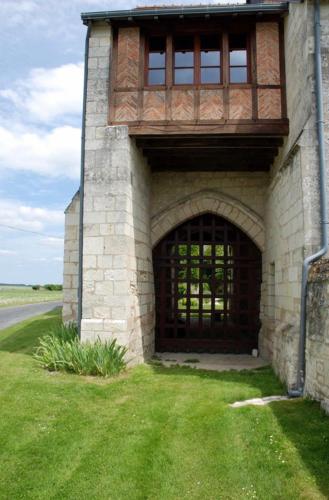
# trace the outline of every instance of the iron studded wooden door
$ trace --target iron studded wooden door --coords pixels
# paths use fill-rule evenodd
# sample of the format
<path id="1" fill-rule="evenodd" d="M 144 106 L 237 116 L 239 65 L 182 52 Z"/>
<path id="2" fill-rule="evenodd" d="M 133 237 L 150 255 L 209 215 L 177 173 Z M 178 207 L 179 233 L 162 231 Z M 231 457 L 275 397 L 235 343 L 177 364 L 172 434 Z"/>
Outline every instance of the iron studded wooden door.
<path id="1" fill-rule="evenodd" d="M 161 351 L 195 351 L 231 353 L 249 353 L 258 346 L 260 290 L 261 278 L 261 254 L 257 247 L 244 232 L 223 218 L 210 214 L 206 214 L 188 221 L 175 229 L 159 242 L 153 252 L 156 298 L 156 350 Z"/>

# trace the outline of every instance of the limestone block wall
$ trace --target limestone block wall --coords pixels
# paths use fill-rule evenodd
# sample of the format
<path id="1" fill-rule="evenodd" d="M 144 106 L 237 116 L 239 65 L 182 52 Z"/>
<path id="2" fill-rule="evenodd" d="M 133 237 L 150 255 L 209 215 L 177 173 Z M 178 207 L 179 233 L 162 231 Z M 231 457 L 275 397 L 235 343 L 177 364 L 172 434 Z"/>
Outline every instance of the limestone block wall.
<path id="1" fill-rule="evenodd" d="M 173 204 L 187 197 L 192 196 L 196 193 L 211 189 L 228 196 L 242 203 L 263 219 L 265 211 L 265 200 L 268 181 L 268 173 L 264 172 L 228 172 L 157 172 L 152 173 L 151 215 L 153 217 Z"/>
<path id="2" fill-rule="evenodd" d="M 130 362 L 142 361 L 153 353 L 153 337 L 154 317 L 152 255 L 151 255 L 149 203 L 150 175 L 149 167 L 129 136 L 127 127 L 105 127 L 103 137 L 97 153 L 94 165 L 88 165 L 85 174 L 84 240 L 83 249 L 83 299 L 81 333 L 82 340 L 95 340 L 98 336 L 103 340 L 115 338 L 129 349 L 128 358 Z"/>
<path id="3" fill-rule="evenodd" d="M 110 25 L 95 24 L 91 32 L 88 68 L 85 156 L 83 247 L 82 313 L 81 332 L 82 341 L 93 341 L 98 337 L 103 340 L 116 338 L 120 344 L 128 347 L 128 360 L 133 363 L 144 360 L 153 350 L 153 333 L 154 317 L 153 294 L 153 277 L 151 259 L 149 203 L 150 176 L 149 167 L 134 143 L 129 137 L 127 127 L 108 127 L 108 103 L 112 36 Z"/>
<path id="4" fill-rule="evenodd" d="M 302 264 L 307 245 L 316 244 L 318 240 L 318 225 L 314 226 L 317 203 L 317 194 L 313 187 L 316 182 L 315 160 L 310 164 L 311 150 L 314 156 L 314 121 L 312 117 L 312 99 L 311 84 L 313 72 L 312 61 L 312 20 L 313 10 L 307 2 L 290 6 L 289 15 L 285 20 L 285 50 L 287 101 L 288 116 L 290 123 L 290 132 L 270 172 L 270 181 L 267 196 L 265 219 L 267 235 L 264 256 L 262 294 L 264 299 L 261 314 L 262 324 L 260 350 L 263 356 L 271 361 L 277 373 L 289 386 L 293 386 L 296 380 L 296 368 L 299 331 L 300 295 L 300 284 Z"/>
<path id="5" fill-rule="evenodd" d="M 261 311 L 262 329 L 260 339 L 260 353 L 267 359 L 271 360 L 278 374 L 291 386 L 295 382 L 298 341 L 300 304 L 300 282 L 303 257 L 304 233 L 303 198 L 301 164 L 301 149 L 296 148 L 293 155 L 272 178 L 268 190 L 265 220 L 267 235 L 264 256 L 262 294 L 264 298 Z"/>
<path id="6" fill-rule="evenodd" d="M 290 12 L 285 21 L 285 32 L 286 76 L 288 115 L 290 122 L 290 133 L 271 170 L 265 221 L 267 232 L 267 246 L 264 256 L 263 294 L 265 299 L 262 314 L 262 352 L 271 360 L 276 371 L 290 386 L 294 386 L 296 379 L 296 367 L 300 317 L 300 283 L 303 258 L 318 249 L 320 244 L 319 190 L 317 138 L 316 127 L 314 84 L 314 72 L 313 3 L 308 1 L 300 4 L 290 4 Z M 322 47 L 324 102 L 325 119 L 327 124 L 329 119 L 328 107 L 329 101 L 329 40 L 327 34 L 329 30 L 329 5 L 321 1 L 322 23 Z M 327 153 L 327 165 L 329 165 L 329 157 Z M 309 388 L 315 387 L 309 382 Z"/>
<path id="7" fill-rule="evenodd" d="M 325 259 L 313 265 L 309 275 L 308 293 L 307 324 L 307 343 L 306 347 L 307 357 L 306 371 L 305 390 L 306 394 L 323 402 L 323 406 L 329 411 L 329 260 Z"/>
<path id="8" fill-rule="evenodd" d="M 329 305 L 329 267 L 327 254 L 326 258 L 313 265 L 309 274 L 308 292 L 307 323 L 306 368 L 305 390 L 307 395 L 321 401 L 325 409 L 329 413 L 329 321 L 328 317 Z M 328 146 L 329 130 L 329 33 L 329 4 L 321 1 L 321 47 L 323 98 L 324 124 L 326 139 L 327 193 L 329 193 L 329 150 Z M 309 155 L 310 169 L 313 168 L 314 180 L 311 190 L 311 196 L 318 188 L 318 176 L 317 151 L 313 154 L 310 148 Z M 315 227 L 319 234 L 319 214 L 318 203 L 316 203 L 313 212 L 311 211 L 310 221 Z M 314 250 L 319 249 L 319 235 L 316 243 Z M 329 219 L 329 206 L 328 208 L 327 222 Z M 311 235 L 311 228 L 307 231 Z M 314 146 L 317 140 L 314 139 Z M 315 126 L 313 129 L 315 135 Z"/>
<path id="9" fill-rule="evenodd" d="M 79 193 L 77 192 L 70 203 L 65 212 L 65 228 L 64 251 L 63 303 L 62 317 L 64 322 L 77 320 L 78 285 L 78 243 L 79 221 L 79 212 L 80 208 Z"/>

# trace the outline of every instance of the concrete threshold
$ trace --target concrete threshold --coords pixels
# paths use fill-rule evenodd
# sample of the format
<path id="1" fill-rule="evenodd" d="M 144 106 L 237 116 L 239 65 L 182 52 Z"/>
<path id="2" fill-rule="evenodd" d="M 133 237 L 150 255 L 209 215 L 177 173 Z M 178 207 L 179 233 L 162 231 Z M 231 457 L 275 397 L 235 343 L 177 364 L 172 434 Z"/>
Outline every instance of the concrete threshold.
<path id="1" fill-rule="evenodd" d="M 219 371 L 217 372 L 232 370 L 240 371 L 243 370 L 251 370 L 270 365 L 269 363 L 261 358 L 245 354 L 219 354 L 197 353 L 183 353 L 163 352 L 161 353 L 156 353 L 155 356 L 162 364 L 168 367 L 174 365 L 192 367 L 198 369 Z"/>

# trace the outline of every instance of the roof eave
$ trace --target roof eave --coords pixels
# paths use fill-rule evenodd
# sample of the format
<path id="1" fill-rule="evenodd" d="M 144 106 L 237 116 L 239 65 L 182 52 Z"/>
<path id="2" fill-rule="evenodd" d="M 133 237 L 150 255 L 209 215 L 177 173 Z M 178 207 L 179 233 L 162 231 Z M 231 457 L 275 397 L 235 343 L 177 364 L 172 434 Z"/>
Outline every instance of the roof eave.
<path id="1" fill-rule="evenodd" d="M 94 21 L 103 21 L 107 22 L 125 20 L 125 21 L 142 20 L 160 18 L 191 17 L 214 16 L 214 17 L 233 14 L 281 14 L 289 11 L 289 2 L 282 2 L 277 4 L 249 4 L 217 6 L 204 6 L 172 8 L 158 8 L 109 11 L 93 12 L 86 12 L 81 14 L 81 18 L 84 24 Z"/>

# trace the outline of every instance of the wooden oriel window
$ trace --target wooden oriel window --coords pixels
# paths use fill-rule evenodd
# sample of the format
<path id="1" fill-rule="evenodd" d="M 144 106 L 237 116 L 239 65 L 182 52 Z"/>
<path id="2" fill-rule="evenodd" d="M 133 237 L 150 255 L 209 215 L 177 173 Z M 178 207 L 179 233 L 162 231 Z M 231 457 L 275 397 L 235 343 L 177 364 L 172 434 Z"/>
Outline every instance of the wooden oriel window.
<path id="1" fill-rule="evenodd" d="M 231 34 L 213 33 L 192 35 L 188 33 L 175 35 L 151 36 L 147 39 L 146 64 L 146 84 L 150 86 L 183 85 L 205 85 L 238 84 L 249 83 L 249 38 L 247 34 Z M 227 69 L 224 72 L 223 61 Z M 172 65 L 168 62 L 172 60 Z M 223 43 L 224 38 L 227 42 Z"/>

